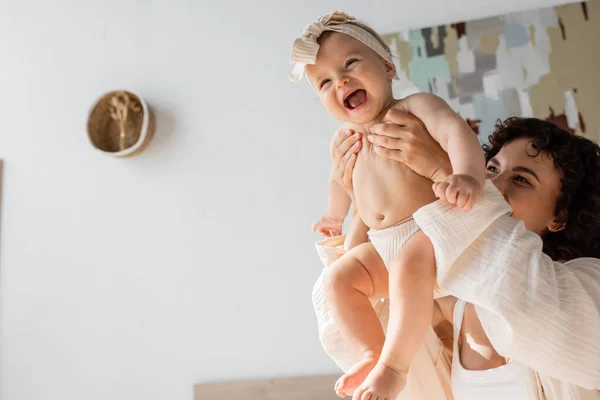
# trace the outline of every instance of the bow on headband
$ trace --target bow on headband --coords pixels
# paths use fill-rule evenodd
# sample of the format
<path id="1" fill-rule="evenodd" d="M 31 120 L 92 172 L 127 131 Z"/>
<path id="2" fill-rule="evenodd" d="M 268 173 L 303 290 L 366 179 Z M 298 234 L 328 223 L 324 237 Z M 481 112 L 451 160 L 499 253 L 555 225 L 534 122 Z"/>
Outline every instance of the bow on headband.
<path id="1" fill-rule="evenodd" d="M 319 49 L 318 38 L 326 31 L 332 31 L 346 34 L 358 40 L 370 48 L 385 60 L 392 63 L 391 55 L 375 37 L 365 30 L 355 25 L 349 23 L 357 20 L 343 12 L 336 11 L 321 17 L 315 22 L 305 27 L 303 34 L 295 40 L 291 50 L 290 63 L 295 64 L 289 79 L 293 82 L 299 81 L 305 73 L 305 68 L 307 64 L 315 64 Z"/>

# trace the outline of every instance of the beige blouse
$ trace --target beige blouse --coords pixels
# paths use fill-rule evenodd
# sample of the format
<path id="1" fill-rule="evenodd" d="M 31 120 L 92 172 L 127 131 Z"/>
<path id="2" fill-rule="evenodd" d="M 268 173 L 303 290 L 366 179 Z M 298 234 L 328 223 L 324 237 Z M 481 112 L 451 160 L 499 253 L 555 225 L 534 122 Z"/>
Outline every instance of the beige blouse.
<path id="1" fill-rule="evenodd" d="M 433 244 L 437 263 L 437 280 L 440 287 L 449 294 L 473 304 L 487 336 L 498 353 L 505 357 L 520 361 L 530 368 L 530 387 L 532 399 L 600 399 L 600 259 L 580 258 L 563 263 L 554 261 L 542 251 L 542 242 L 539 236 L 525 229 L 524 223 L 509 217 L 512 210 L 492 182 L 486 181 L 485 197 L 468 213 L 446 203 L 439 201 L 423 207 L 414 214 L 414 218 Z"/>

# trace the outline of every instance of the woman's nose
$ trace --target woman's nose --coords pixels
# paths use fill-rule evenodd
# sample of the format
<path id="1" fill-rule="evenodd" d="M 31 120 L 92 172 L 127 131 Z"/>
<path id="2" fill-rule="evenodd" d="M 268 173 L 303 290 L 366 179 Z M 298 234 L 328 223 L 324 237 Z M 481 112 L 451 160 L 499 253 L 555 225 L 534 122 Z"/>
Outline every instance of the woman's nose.
<path id="1" fill-rule="evenodd" d="M 509 182 L 508 181 L 508 177 L 502 174 L 498 174 L 489 180 L 493 181 L 492 182 L 503 196 L 508 203 L 508 186 Z"/>

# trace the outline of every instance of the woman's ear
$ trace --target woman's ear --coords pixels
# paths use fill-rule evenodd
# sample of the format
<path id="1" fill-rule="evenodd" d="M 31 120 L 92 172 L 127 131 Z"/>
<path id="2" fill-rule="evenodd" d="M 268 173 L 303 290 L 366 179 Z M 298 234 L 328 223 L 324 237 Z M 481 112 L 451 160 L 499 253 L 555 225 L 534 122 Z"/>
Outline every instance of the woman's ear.
<path id="1" fill-rule="evenodd" d="M 550 223 L 548 224 L 547 229 L 551 232 L 555 233 L 564 230 L 566 227 L 566 222 L 560 222 L 555 219 Z"/>
<path id="2" fill-rule="evenodd" d="M 567 225 L 569 214 L 567 210 L 564 210 L 559 213 L 559 216 L 556 216 L 547 226 L 548 231 L 556 233 L 565 229 Z"/>
<path id="3" fill-rule="evenodd" d="M 389 81 L 390 79 L 390 81 L 396 77 L 396 72 L 394 64 L 388 61 L 384 60 L 384 64 L 386 69 L 386 74 Z"/>

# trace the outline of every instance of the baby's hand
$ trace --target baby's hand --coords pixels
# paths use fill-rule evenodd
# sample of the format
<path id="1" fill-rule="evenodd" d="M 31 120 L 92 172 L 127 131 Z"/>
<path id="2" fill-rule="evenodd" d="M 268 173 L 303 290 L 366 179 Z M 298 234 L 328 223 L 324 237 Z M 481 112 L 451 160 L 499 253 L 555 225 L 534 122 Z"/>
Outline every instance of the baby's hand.
<path id="1" fill-rule="evenodd" d="M 434 183 L 433 186 L 434 193 L 437 197 L 455 205 L 465 211 L 470 210 L 478 199 L 482 196 L 483 189 L 480 183 L 473 177 L 469 175 L 450 175 L 443 181 Z"/>
<path id="2" fill-rule="evenodd" d="M 333 217 L 325 215 L 313 224 L 312 228 L 312 232 L 318 232 L 322 235 L 328 237 L 340 236 L 342 233 L 343 218 Z"/>

